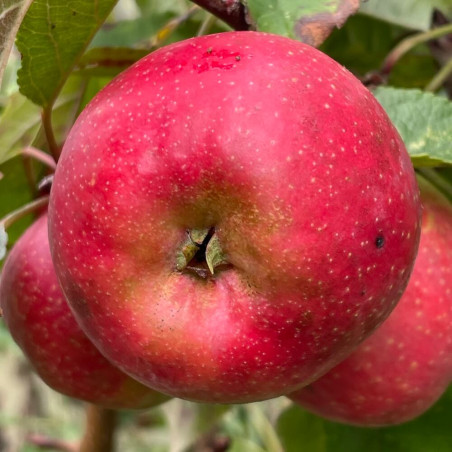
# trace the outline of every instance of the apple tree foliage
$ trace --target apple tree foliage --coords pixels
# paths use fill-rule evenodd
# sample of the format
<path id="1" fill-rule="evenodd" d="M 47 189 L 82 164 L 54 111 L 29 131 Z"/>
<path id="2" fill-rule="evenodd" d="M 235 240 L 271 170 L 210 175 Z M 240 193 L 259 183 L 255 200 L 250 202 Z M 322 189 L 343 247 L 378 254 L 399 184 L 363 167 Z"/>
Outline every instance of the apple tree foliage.
<path id="1" fill-rule="evenodd" d="M 405 142 L 415 168 L 452 199 L 452 0 L 370 0 L 364 3 L 357 0 L 244 0 L 240 1 L 136 0 L 0 0 L 0 219 L 39 197 L 38 182 L 51 171 L 42 158 L 36 159 L 33 150 L 42 150 L 48 156 L 57 155 L 74 120 L 90 99 L 117 74 L 151 51 L 163 45 L 200 34 L 247 28 L 280 34 L 315 45 L 345 66 L 370 87 L 391 118 Z M 121 437 L 120 441 L 129 440 L 138 449 L 149 441 L 159 450 L 187 446 L 225 437 L 231 451 L 303 451 L 310 452 L 384 450 L 413 452 L 430 450 L 449 451 L 451 443 L 452 394 L 450 389 L 434 407 L 414 421 L 395 427 L 368 429 L 346 426 L 326 421 L 282 400 L 233 407 L 207 406 L 178 401 L 169 407 L 158 408 L 151 418 L 147 433 L 141 440 L 134 435 Z M 8 229 L 8 245 L 5 231 L 0 225 L 0 256 L 15 242 L 33 218 L 27 215 Z M 0 353 L 11 358 L 10 349 L 14 348 L 2 325 L 0 331 Z M 125 414 L 121 421 L 125 431 L 134 423 L 134 415 Z M 12 420 L 1 417 L 0 432 Z M 69 435 L 61 427 L 56 434 Z M 41 432 L 49 433 L 44 424 Z"/>

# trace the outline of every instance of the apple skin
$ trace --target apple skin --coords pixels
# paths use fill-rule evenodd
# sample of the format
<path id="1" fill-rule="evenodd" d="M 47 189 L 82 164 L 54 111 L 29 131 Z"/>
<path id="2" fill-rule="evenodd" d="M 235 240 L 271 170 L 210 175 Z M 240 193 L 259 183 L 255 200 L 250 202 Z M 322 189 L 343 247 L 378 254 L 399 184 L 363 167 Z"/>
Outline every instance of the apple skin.
<path id="1" fill-rule="evenodd" d="M 377 101 L 353 75 L 321 52 L 291 39 L 257 32 L 231 32 L 194 38 L 159 49 L 130 67 L 97 95 L 78 118 L 65 143 L 51 192 L 49 222 L 51 249 L 58 277 L 80 325 L 101 351 L 121 369 L 158 391 L 194 401 L 240 403 L 266 399 L 286 394 L 311 382 L 345 357 L 387 317 L 405 289 L 417 250 L 420 224 L 419 193 L 412 166 L 400 137 Z M 230 265 L 205 278 L 177 268 L 176 258 L 190 230 L 213 228 Z"/>
<path id="2" fill-rule="evenodd" d="M 363 426 L 380 426 L 398 424 L 412 419 L 422 414 L 442 395 L 452 380 L 452 206 L 440 193 L 425 181 L 420 180 L 421 198 L 424 208 L 419 252 L 409 284 L 398 305 L 381 327 L 375 332 L 349 357 L 317 381 L 290 396 L 291 399 L 310 411 L 332 420 Z"/>
<path id="3" fill-rule="evenodd" d="M 4 264 L 0 282 L 0 303 L 5 321 L 14 339 L 45 383 L 55 390 L 66 395 L 109 408 L 124 409 L 147 408 L 166 401 L 166 397 L 137 382 L 112 365 L 93 345 L 79 327 L 65 300 L 53 268 L 48 240 L 47 215 L 45 214 L 30 226 L 13 247 Z"/>

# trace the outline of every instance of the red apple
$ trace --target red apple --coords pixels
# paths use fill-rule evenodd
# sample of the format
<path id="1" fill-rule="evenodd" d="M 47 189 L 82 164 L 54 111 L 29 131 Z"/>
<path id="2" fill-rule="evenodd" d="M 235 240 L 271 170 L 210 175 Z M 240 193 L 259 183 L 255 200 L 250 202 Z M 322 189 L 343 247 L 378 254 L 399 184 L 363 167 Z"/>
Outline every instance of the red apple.
<path id="1" fill-rule="evenodd" d="M 421 182 L 421 196 L 424 206 L 422 229 L 419 252 L 409 284 L 397 307 L 381 327 L 344 361 L 316 382 L 289 397 L 310 411 L 333 420 L 359 425 L 376 426 L 402 423 L 422 414 L 441 396 L 452 380 L 452 206 L 443 196 L 426 183 Z"/>
<path id="2" fill-rule="evenodd" d="M 191 39 L 157 50 L 120 75 L 93 100 L 77 120 L 65 144 L 52 187 L 49 217 L 52 254 L 62 287 L 83 329 L 107 357 L 135 378 L 164 393 L 197 401 L 248 402 L 277 396 L 305 386 L 342 359 L 390 313 L 405 288 L 418 245 L 420 213 L 418 190 L 410 159 L 397 132 L 371 93 L 349 72 L 316 49 L 287 38 L 256 32 L 231 32 Z"/>
<path id="3" fill-rule="evenodd" d="M 0 282 L 0 303 L 5 321 L 13 337 L 44 382 L 57 391 L 70 396 L 107 407 L 124 409 L 149 407 L 165 401 L 166 397 L 142 385 L 123 373 L 103 357 L 78 326 L 66 302 L 59 286 L 50 255 L 47 226 L 47 215 L 43 215 L 28 229 L 15 245 L 8 256 L 3 269 Z"/>

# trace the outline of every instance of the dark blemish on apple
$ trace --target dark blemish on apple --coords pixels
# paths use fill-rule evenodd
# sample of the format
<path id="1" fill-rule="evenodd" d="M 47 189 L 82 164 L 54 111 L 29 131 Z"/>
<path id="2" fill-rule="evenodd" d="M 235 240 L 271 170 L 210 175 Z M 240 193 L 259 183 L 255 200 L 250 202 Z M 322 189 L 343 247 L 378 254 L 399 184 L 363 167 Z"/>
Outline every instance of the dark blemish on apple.
<path id="1" fill-rule="evenodd" d="M 366 294 L 366 290 L 361 290 L 360 295 L 363 296 Z"/>
<path id="2" fill-rule="evenodd" d="M 231 51 L 228 49 L 214 49 L 210 46 L 202 56 L 203 60 L 201 63 L 195 64 L 193 66 L 194 70 L 200 73 L 210 70 L 217 69 L 226 70 L 233 69 L 236 65 L 236 61 L 239 61 L 241 58 L 238 52 Z"/>
<path id="3" fill-rule="evenodd" d="M 56 25 L 55 24 L 51 24 L 51 28 L 52 30 L 56 28 Z"/>
<path id="4" fill-rule="evenodd" d="M 382 248 L 384 246 L 385 240 L 383 236 L 381 235 L 377 236 L 377 237 L 375 241 L 375 244 L 378 249 Z"/>

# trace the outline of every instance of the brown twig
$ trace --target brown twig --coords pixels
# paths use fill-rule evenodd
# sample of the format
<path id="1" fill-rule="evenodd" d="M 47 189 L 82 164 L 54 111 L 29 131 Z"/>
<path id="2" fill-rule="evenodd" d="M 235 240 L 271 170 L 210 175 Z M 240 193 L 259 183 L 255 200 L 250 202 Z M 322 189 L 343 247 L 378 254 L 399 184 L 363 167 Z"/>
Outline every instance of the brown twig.
<path id="1" fill-rule="evenodd" d="M 37 193 L 36 188 L 36 177 L 33 166 L 32 162 L 32 158 L 29 155 L 22 153 L 23 158 L 22 161 L 24 169 L 24 173 L 31 193 L 33 198 L 35 198 Z"/>
<path id="2" fill-rule="evenodd" d="M 28 146 L 22 150 L 22 154 L 35 159 L 39 161 L 51 169 L 54 170 L 56 169 L 56 164 L 54 159 L 48 154 L 32 146 Z"/>
<path id="3" fill-rule="evenodd" d="M 247 20 L 245 5 L 239 0 L 191 0 L 217 17 L 236 30 L 250 30 L 250 25 Z"/>
<path id="4" fill-rule="evenodd" d="M 441 88 L 441 87 L 447 80 L 452 74 L 452 57 L 442 68 L 431 80 L 425 88 L 425 91 L 434 92 Z"/>
<path id="5" fill-rule="evenodd" d="M 187 12 L 182 15 L 171 20 L 158 30 L 156 34 L 151 38 L 150 43 L 150 48 L 155 48 L 161 46 L 168 37 L 175 29 L 188 20 L 196 13 L 200 10 L 198 6 L 192 6 Z"/>
<path id="6" fill-rule="evenodd" d="M 27 436 L 27 442 L 33 445 L 38 448 L 42 449 L 51 450 L 62 452 L 77 452 L 78 448 L 78 444 L 76 443 L 70 442 L 49 437 L 43 435 L 35 434 L 31 434 Z"/>
<path id="7" fill-rule="evenodd" d="M 0 220 L 0 222 L 4 227 L 6 229 L 12 225 L 12 224 L 26 215 L 30 213 L 35 212 L 48 204 L 49 196 L 44 196 L 31 202 L 8 214 Z"/>
<path id="8" fill-rule="evenodd" d="M 44 108 L 42 112 L 42 123 L 44 131 L 49 148 L 49 150 L 53 157 L 57 163 L 60 155 L 60 148 L 57 143 L 55 137 L 52 124 L 52 105 L 51 105 Z"/>
<path id="9" fill-rule="evenodd" d="M 86 408 L 86 430 L 80 446 L 79 452 L 112 452 L 115 448 L 114 439 L 117 422 L 117 413 L 113 410 L 100 407 L 89 403 Z"/>
<path id="10" fill-rule="evenodd" d="M 202 36 L 203 35 L 208 34 L 209 29 L 214 25 L 218 18 L 217 17 L 210 14 L 205 15 L 207 16 L 205 20 L 202 23 L 196 35 L 198 36 Z"/>
<path id="11" fill-rule="evenodd" d="M 409 51 L 418 45 L 451 33 L 452 33 L 452 23 L 429 31 L 410 36 L 401 41 L 387 56 L 382 65 L 380 72 L 384 75 L 388 75 L 392 70 L 395 65 L 401 58 L 404 55 Z"/>

